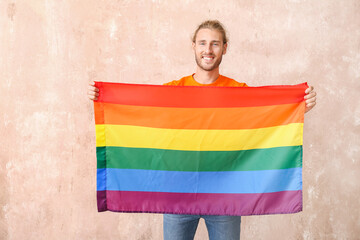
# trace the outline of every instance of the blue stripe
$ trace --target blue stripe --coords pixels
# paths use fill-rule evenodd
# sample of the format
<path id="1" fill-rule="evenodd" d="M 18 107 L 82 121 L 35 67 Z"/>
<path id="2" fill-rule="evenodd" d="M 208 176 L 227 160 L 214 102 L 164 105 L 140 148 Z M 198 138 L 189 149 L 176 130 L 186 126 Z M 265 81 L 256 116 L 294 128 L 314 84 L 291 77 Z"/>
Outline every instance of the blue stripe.
<path id="1" fill-rule="evenodd" d="M 97 190 L 101 189 L 105 190 L 106 186 L 106 175 L 107 169 L 105 168 L 101 169 L 97 169 Z"/>
<path id="2" fill-rule="evenodd" d="M 107 169 L 98 169 L 97 188 L 98 191 L 106 190 L 123 191 L 167 192 L 190 193 L 262 193 L 284 191 L 294 191 L 302 189 L 302 168 L 279 169 L 275 170 L 247 171 L 205 172 L 162 171 L 156 170 L 121 169 L 105 168 Z"/>

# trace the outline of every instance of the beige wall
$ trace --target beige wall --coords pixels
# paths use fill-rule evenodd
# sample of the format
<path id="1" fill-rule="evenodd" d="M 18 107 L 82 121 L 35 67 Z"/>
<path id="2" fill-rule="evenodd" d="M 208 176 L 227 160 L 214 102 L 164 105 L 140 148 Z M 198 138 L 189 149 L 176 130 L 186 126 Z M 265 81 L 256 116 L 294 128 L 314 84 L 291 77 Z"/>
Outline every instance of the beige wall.
<path id="1" fill-rule="evenodd" d="M 299 214 L 243 217 L 241 239 L 360 239 L 359 171 L 360 167 L 360 4 L 359 0 L 280 0 L 179 1 L 175 0 L 132 1 L 98 0 L 0 0 L 0 197 L 0 239 L 20 240 L 25 239 L 162 239 L 162 216 L 155 214 L 96 213 L 96 169 L 94 123 L 92 104 L 86 97 L 88 81 L 95 79 L 105 81 L 159 84 L 191 74 L 196 68 L 189 38 L 198 23 L 207 18 L 219 18 L 229 30 L 230 46 L 221 68 L 221 73 L 254 86 L 274 84 L 293 84 L 306 81 L 315 86 L 318 94 L 318 106 L 306 116 L 304 136 L 304 164 L 303 169 L 304 211 Z M 195 239 L 206 239 L 206 230 L 202 222 Z"/>

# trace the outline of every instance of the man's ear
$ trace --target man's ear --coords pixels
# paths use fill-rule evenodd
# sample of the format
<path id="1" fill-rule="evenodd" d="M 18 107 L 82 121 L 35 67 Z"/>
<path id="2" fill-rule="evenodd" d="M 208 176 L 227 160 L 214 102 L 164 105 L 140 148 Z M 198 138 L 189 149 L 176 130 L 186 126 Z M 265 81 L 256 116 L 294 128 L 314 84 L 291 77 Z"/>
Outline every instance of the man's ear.
<path id="1" fill-rule="evenodd" d="M 227 45 L 228 47 L 227 43 L 224 44 L 223 55 L 225 55 L 227 51 Z"/>
<path id="2" fill-rule="evenodd" d="M 196 43 L 192 42 L 192 48 L 195 52 L 195 44 Z"/>

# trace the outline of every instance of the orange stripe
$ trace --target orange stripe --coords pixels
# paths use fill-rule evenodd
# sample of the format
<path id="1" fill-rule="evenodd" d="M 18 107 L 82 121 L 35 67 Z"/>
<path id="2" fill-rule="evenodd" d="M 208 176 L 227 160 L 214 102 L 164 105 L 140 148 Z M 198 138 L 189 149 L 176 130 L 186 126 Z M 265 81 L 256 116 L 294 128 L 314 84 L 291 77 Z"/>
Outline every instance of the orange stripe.
<path id="1" fill-rule="evenodd" d="M 300 103 L 255 107 L 229 108 L 177 108 L 121 105 L 108 103 L 94 102 L 95 112 L 99 113 L 103 107 L 104 111 L 104 117 L 100 116 L 103 114 L 95 114 L 95 124 L 106 124 L 127 125 L 151 127 L 158 128 L 181 129 L 251 129 L 285 125 L 291 123 L 303 123 L 304 119 L 303 115 L 305 107 L 304 101 Z"/>

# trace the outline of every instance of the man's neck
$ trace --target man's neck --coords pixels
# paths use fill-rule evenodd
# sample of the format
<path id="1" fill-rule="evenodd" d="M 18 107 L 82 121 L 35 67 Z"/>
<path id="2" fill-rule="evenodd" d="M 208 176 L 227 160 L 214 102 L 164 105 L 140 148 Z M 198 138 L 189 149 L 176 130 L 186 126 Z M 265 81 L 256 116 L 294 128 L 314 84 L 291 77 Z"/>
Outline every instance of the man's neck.
<path id="1" fill-rule="evenodd" d="M 196 71 L 196 72 L 193 77 L 194 77 L 195 81 L 201 84 L 210 84 L 216 81 L 219 76 L 219 68 L 217 68 L 211 71 L 206 71 L 198 67 Z"/>

